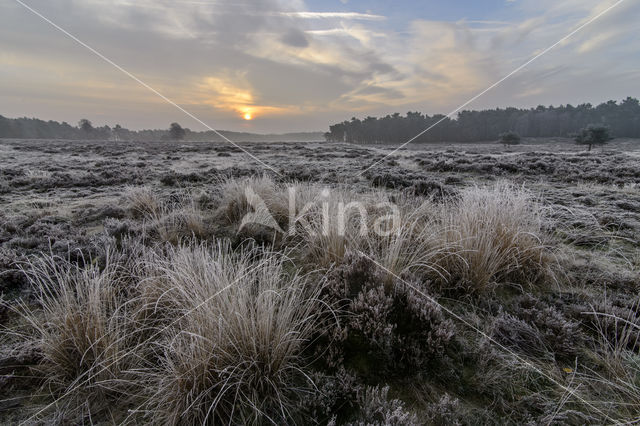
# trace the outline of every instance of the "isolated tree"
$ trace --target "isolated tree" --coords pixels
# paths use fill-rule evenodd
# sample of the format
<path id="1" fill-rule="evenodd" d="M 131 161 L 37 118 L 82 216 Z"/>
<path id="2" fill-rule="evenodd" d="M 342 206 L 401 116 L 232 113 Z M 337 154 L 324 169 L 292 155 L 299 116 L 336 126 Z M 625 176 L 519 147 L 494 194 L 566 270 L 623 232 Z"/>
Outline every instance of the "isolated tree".
<path id="1" fill-rule="evenodd" d="M 520 144 L 521 140 L 521 138 L 519 134 L 515 132 L 511 131 L 506 132 L 502 133 L 499 135 L 500 141 L 500 143 L 507 147 L 507 145 L 515 145 Z"/>
<path id="2" fill-rule="evenodd" d="M 92 123 L 87 119 L 84 118 L 79 121 L 78 126 L 80 129 L 86 133 L 90 133 L 94 130 Z"/>
<path id="3" fill-rule="evenodd" d="M 176 140 L 181 140 L 185 137 L 186 131 L 177 123 L 175 122 L 170 124 L 169 135 L 171 139 Z"/>
<path id="4" fill-rule="evenodd" d="M 120 124 L 116 124 L 113 129 L 112 132 L 113 135 L 116 141 L 119 141 L 122 135 L 122 128 Z"/>
<path id="5" fill-rule="evenodd" d="M 588 151 L 591 151 L 593 145 L 603 145 L 612 139 L 610 136 L 608 127 L 599 125 L 589 125 L 581 130 L 575 137 L 575 142 L 580 145 L 588 145 Z"/>

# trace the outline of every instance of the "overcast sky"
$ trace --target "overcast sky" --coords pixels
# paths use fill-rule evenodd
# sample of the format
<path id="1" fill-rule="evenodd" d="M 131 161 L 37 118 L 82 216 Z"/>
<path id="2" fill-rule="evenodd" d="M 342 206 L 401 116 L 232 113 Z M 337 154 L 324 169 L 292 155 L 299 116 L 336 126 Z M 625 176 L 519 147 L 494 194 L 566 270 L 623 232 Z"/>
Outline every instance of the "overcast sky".
<path id="1" fill-rule="evenodd" d="M 284 0 L 21 0 L 40 13 L 215 128 L 250 132 L 278 132 L 328 129 L 328 125 L 348 118 L 417 110 L 431 114 L 449 112 L 611 5 L 611 0 L 452 0 L 444 1 Z M 118 123 L 129 128 L 166 128 L 172 120 L 199 131 L 202 126 L 13 0 L 0 1 L 0 114 L 8 117 L 31 116 L 74 123 L 85 116 L 97 125 Z M 467 110 L 499 106 L 528 106 L 602 101 L 640 95 L 640 0 L 627 0 L 468 106 Z"/>

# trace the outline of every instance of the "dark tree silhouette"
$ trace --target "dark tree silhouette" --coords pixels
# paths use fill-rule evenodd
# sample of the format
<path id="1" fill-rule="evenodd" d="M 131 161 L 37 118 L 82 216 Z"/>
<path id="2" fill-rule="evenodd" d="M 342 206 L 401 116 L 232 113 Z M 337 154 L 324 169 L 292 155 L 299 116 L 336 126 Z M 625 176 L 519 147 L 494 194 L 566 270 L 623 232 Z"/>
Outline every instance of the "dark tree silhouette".
<path id="1" fill-rule="evenodd" d="M 431 116 L 417 112 L 408 112 L 405 117 L 397 113 L 378 118 L 368 117 L 361 119 L 354 117 L 350 120 L 331 125 L 325 136 L 326 140 L 354 143 L 377 143 L 400 144 L 404 143 L 441 120 L 439 124 L 415 139 L 415 143 L 436 142 L 468 142 L 497 140 L 501 133 L 512 131 L 523 137 L 570 137 L 591 123 L 606 124 L 617 137 L 640 138 L 640 102 L 634 98 L 628 97 L 621 102 L 609 101 L 595 107 L 591 104 L 550 106 L 539 106 L 528 109 L 521 109 L 509 107 L 477 111 L 466 110 L 459 112 L 456 118 L 449 118 L 439 114 Z"/>
<path id="2" fill-rule="evenodd" d="M 171 139 L 176 140 L 181 140 L 185 137 L 186 131 L 177 123 L 175 122 L 170 124 L 169 135 Z"/>
<path id="3" fill-rule="evenodd" d="M 590 125 L 580 131 L 575 137 L 576 143 L 582 145 L 588 145 L 588 151 L 591 151 L 593 145 L 603 145 L 613 138 L 611 138 L 609 132 L 609 128 L 605 126 Z"/>
<path id="4" fill-rule="evenodd" d="M 507 145 L 515 145 L 520 144 L 521 140 L 521 138 L 517 133 L 512 131 L 502 133 L 499 135 L 500 139 L 500 143 L 507 147 Z"/>
<path id="5" fill-rule="evenodd" d="M 91 133 L 94 129 L 92 124 L 90 120 L 84 118 L 79 121 L 78 126 L 83 132 L 87 133 Z"/>

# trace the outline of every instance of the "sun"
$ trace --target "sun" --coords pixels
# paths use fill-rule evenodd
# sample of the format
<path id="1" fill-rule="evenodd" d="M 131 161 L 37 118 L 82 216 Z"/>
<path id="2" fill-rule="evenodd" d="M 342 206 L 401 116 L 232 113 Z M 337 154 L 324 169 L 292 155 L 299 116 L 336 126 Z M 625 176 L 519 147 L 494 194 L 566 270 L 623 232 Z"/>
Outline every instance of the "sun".
<path id="1" fill-rule="evenodd" d="M 252 118 L 253 118 L 251 113 L 249 112 L 245 112 L 243 116 L 244 120 L 252 120 Z"/>

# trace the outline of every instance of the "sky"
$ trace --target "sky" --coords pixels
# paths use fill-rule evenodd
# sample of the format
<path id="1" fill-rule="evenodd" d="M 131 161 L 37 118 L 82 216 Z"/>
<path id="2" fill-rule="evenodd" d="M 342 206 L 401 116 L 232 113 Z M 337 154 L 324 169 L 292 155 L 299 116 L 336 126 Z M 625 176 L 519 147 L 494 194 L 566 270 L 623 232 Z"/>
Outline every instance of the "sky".
<path id="1" fill-rule="evenodd" d="M 616 0 L 451 0 L 447 1 L 361 0 L 20 0 L 214 129 L 269 133 L 328 130 L 328 125 L 352 118 L 411 111 L 448 114 L 610 6 Z M 121 125 L 130 129 L 165 128 L 174 121 L 194 130 L 204 130 L 202 125 L 14 0 L 1 0 L 0 5 L 0 114 L 9 117 L 27 116 L 75 123 L 84 116 L 97 125 Z M 470 103 L 465 109 L 591 103 L 640 95 L 640 0 L 625 0 L 592 23 Z"/>

